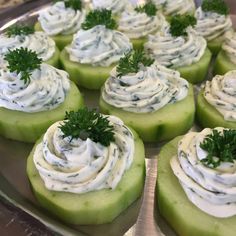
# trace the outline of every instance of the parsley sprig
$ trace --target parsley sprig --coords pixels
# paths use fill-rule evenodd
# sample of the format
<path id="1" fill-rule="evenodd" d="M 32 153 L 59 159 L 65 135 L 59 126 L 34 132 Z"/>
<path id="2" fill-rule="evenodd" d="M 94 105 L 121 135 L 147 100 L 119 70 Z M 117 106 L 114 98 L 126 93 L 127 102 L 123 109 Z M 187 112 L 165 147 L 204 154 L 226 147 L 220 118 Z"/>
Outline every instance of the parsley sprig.
<path id="1" fill-rule="evenodd" d="M 82 7 L 81 0 L 64 0 L 65 4 L 66 9 L 67 8 L 71 8 L 75 10 L 81 10 Z M 61 0 L 54 0 L 54 2 L 63 1 Z"/>
<path id="2" fill-rule="evenodd" d="M 40 68 L 40 65 L 42 61 L 42 59 L 38 58 L 36 52 L 29 50 L 26 48 L 21 47 L 21 48 L 13 50 L 9 50 L 9 52 L 5 55 L 4 60 L 5 60 L 9 63 L 8 64 L 7 68 L 11 71 L 9 72 L 16 72 L 16 73 L 21 75 L 20 79 L 24 81 L 25 84 L 30 82 L 30 77 L 33 70 Z"/>
<path id="3" fill-rule="evenodd" d="M 98 113 L 94 110 L 88 110 L 88 108 L 84 108 L 77 111 L 78 112 L 73 111 L 67 112 L 66 113 L 64 124 L 63 124 L 59 127 L 63 133 L 63 138 L 68 137 L 72 138 L 70 139 L 79 138 L 85 141 L 88 137 L 89 138 L 95 142 L 98 142 L 105 146 L 109 146 L 110 142 L 114 141 L 114 139 L 113 126 L 109 124 L 109 120 L 105 117 L 99 113 Z"/>
<path id="4" fill-rule="evenodd" d="M 33 34 L 35 32 L 33 27 L 32 26 L 16 25 L 12 25 L 14 26 L 9 26 L 11 27 L 7 28 L 6 33 L 8 37 L 19 35 L 26 35 Z"/>
<path id="5" fill-rule="evenodd" d="M 145 13 L 144 12 L 149 16 L 155 16 L 157 11 L 157 9 L 156 5 L 151 2 L 146 3 L 145 5 L 136 7 L 135 10 L 136 11 L 141 13 Z"/>
<path id="6" fill-rule="evenodd" d="M 201 6 L 202 10 L 206 12 L 215 12 L 222 15 L 228 15 L 229 13 L 229 8 L 224 1 L 225 0 L 204 0 Z"/>
<path id="7" fill-rule="evenodd" d="M 124 57 L 120 58 L 119 63 L 116 69 L 117 73 L 118 72 L 117 76 L 122 76 L 131 73 L 137 73 L 139 70 L 141 65 L 145 66 L 146 67 L 151 65 L 154 63 L 154 59 L 148 58 L 150 57 L 145 56 L 145 52 L 144 54 L 143 50 L 131 50 L 127 54 L 126 53 Z"/>
<path id="8" fill-rule="evenodd" d="M 86 30 L 90 29 L 97 25 L 105 25 L 105 27 L 109 29 L 113 29 L 117 27 L 117 23 L 116 22 L 112 17 L 112 12 L 111 10 L 103 9 L 97 9 L 93 11 L 91 11 L 88 13 L 84 22 L 82 25 L 82 27 L 85 31 Z"/>
<path id="9" fill-rule="evenodd" d="M 218 167 L 221 163 L 222 162 L 229 162 L 233 163 L 236 158 L 236 130 L 228 129 L 224 129 L 222 133 L 215 129 L 214 128 L 212 134 L 207 135 L 206 137 L 200 145 L 200 147 L 204 150 L 208 152 L 208 156 L 200 161 L 205 165 L 209 167 L 214 168 Z"/>
<path id="10" fill-rule="evenodd" d="M 192 26 L 196 25 L 197 20 L 196 19 L 196 18 L 190 15 L 179 15 L 177 14 L 171 18 L 170 27 L 170 31 L 171 35 L 176 37 L 181 36 L 185 36 L 187 35 L 186 30 L 188 26 Z"/>

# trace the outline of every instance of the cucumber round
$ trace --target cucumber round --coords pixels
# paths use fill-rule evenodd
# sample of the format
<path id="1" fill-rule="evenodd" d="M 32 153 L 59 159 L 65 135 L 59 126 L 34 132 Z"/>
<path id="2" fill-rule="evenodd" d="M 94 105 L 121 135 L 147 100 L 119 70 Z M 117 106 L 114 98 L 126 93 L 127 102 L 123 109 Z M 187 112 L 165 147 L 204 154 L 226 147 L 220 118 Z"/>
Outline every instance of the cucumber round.
<path id="1" fill-rule="evenodd" d="M 186 98 L 173 104 L 169 104 L 159 110 L 152 113 L 136 113 L 125 111 L 119 108 L 112 106 L 107 103 L 100 96 L 99 105 L 100 109 L 102 113 L 113 115 L 118 117 L 122 119 L 125 124 L 131 127 L 138 133 L 142 140 L 147 142 L 162 141 L 168 140 L 179 135 L 183 134 L 188 131 L 191 127 L 194 120 L 195 108 L 193 90 L 192 86 L 190 84 L 189 92 Z"/>
<path id="2" fill-rule="evenodd" d="M 110 75 L 110 71 L 113 69 L 114 65 L 107 67 L 101 67 L 99 66 L 95 67 L 91 65 L 87 64 L 82 64 L 75 62 L 70 61 L 69 56 L 65 49 L 61 52 L 60 59 L 60 61 L 63 68 L 69 73 L 70 77 L 70 79 L 80 86 L 90 89 L 100 89 L 103 85 Z"/>
<path id="3" fill-rule="evenodd" d="M 72 42 L 73 38 L 73 34 L 67 35 L 62 35 L 61 34 L 54 36 L 50 36 L 55 42 L 57 46 L 60 50 L 63 50 L 63 48 Z M 34 25 L 35 31 L 43 31 L 43 30 L 39 22 L 36 22 L 35 27 Z"/>
<path id="4" fill-rule="evenodd" d="M 191 65 L 186 66 L 182 67 L 173 68 L 180 72 L 181 76 L 182 77 L 189 81 L 190 83 L 194 84 L 202 82 L 206 77 L 211 59 L 211 53 L 209 49 L 207 47 L 202 57 L 199 61 Z"/>
<path id="5" fill-rule="evenodd" d="M 225 38 L 217 38 L 215 39 L 214 39 L 210 41 L 207 42 L 207 47 L 209 48 L 213 55 L 217 55 L 221 49 L 224 39 Z"/>
<path id="6" fill-rule="evenodd" d="M 199 94 L 197 99 L 196 114 L 196 118 L 198 122 L 202 127 L 206 127 L 211 128 L 220 127 L 231 128 L 236 129 L 236 122 L 226 121 L 221 113 L 218 112 L 216 108 L 207 102 L 203 95 L 203 90 L 201 90 Z"/>
<path id="7" fill-rule="evenodd" d="M 141 140 L 134 131 L 135 149 L 133 164 L 132 162 L 131 168 L 126 171 L 118 185 L 114 190 L 106 189 L 90 192 L 82 194 L 78 194 L 63 192 L 50 191 L 46 189 L 42 180 L 33 162 L 33 155 L 37 142 L 28 158 L 27 163 L 27 173 L 34 193 L 37 199 L 42 206 L 66 223 L 75 224 L 100 224 L 112 222 L 114 219 L 142 194 L 145 176 L 145 161 L 144 146 Z"/>
<path id="8" fill-rule="evenodd" d="M 226 53 L 222 50 L 221 50 L 216 59 L 214 67 L 213 72 L 215 75 L 222 75 L 228 72 L 228 71 L 235 70 L 236 68 L 236 64 L 233 63 L 229 58 Z"/>
<path id="9" fill-rule="evenodd" d="M 145 37 L 141 37 L 143 38 L 135 39 L 130 39 L 131 42 L 133 46 L 133 49 L 138 50 L 142 50 L 144 47 L 145 42 L 146 44 L 147 38 Z"/>
<path id="10" fill-rule="evenodd" d="M 67 111 L 73 110 L 77 110 L 83 106 L 83 98 L 75 84 L 71 81 L 71 87 L 69 92 L 64 102 L 56 108 L 51 110 L 33 113 L 26 113 L 26 112 L 10 110 L 5 108 L 0 108 L 0 135 L 10 139 L 27 142 L 35 142 L 47 129 L 50 125 L 59 120 L 64 119 L 65 113 Z"/>
<path id="11" fill-rule="evenodd" d="M 46 63 L 53 66 L 57 68 L 59 68 L 60 65 L 59 60 L 60 56 L 60 52 L 58 48 L 56 47 L 55 46 L 55 51 L 52 57 L 48 60 L 43 63 Z"/>
<path id="12" fill-rule="evenodd" d="M 174 174 L 170 166 L 170 159 L 175 155 L 177 155 L 177 145 L 181 137 L 177 137 L 163 147 L 158 157 L 157 185 L 156 192 L 156 198 L 158 203 L 158 207 L 161 214 L 175 231 L 176 231 L 178 235 L 185 236 L 235 236 L 236 228 L 236 216 L 228 218 L 217 218 L 209 215 L 203 212 L 190 202 L 180 184 L 177 178 Z"/>

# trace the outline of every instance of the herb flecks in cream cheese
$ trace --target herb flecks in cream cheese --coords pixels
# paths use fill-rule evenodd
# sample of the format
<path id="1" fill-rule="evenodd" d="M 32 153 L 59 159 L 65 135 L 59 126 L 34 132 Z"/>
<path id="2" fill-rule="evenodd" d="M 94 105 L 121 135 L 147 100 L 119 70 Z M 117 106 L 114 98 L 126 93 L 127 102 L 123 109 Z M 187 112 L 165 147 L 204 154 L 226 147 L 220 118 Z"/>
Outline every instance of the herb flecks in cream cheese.
<path id="1" fill-rule="evenodd" d="M 226 121 L 236 121 L 236 105 L 235 107 L 236 101 L 236 70 L 234 70 L 229 72 L 224 75 L 217 75 L 211 80 L 213 81 L 207 81 L 205 87 L 204 92 L 204 96 L 208 103 L 209 103 L 213 106 L 219 111 Z"/>
<path id="2" fill-rule="evenodd" d="M 59 127 L 63 121 L 56 123 L 49 128 L 43 138 L 43 140 L 36 148 L 34 155 L 34 161 L 35 165 L 38 170 L 40 175 L 44 182 L 47 189 L 55 191 L 61 191 L 75 193 L 84 193 L 108 188 L 109 189 L 115 189 L 122 177 L 132 164 L 134 155 L 134 138 L 132 132 L 125 126 L 121 120 L 113 116 L 109 116 L 109 120 L 114 127 L 114 135 L 115 141 L 111 143 L 108 147 L 102 145 L 94 142 L 90 139 L 82 140 L 78 138 L 71 141 L 70 137 L 63 138 L 63 134 Z"/>
<path id="3" fill-rule="evenodd" d="M 113 64 L 118 62 L 120 58 L 126 53 L 132 49 L 132 45 L 129 40 L 127 36 L 120 32 L 115 30 L 108 29 L 103 25 L 98 25 L 88 30 L 79 30 L 77 34 L 75 34 L 71 45 L 67 46 L 66 49 L 69 55 L 71 61 L 78 62 L 84 64 L 89 64 L 95 66 L 102 66 L 107 67 Z"/>
<path id="4" fill-rule="evenodd" d="M 228 31 L 230 32 L 226 32 L 225 36 L 225 40 L 223 44 L 222 43 L 222 48 L 223 50 L 231 61 L 235 64 L 236 64 L 236 33 L 232 31 Z"/>
<path id="5" fill-rule="evenodd" d="M 64 2 L 63 1 L 59 1 L 39 13 L 39 17 L 38 19 L 44 31 L 49 35 L 59 35 L 57 34 L 67 35 L 72 34 L 78 31 L 85 18 L 86 14 L 84 10 L 75 10 L 71 8 L 66 7 Z"/>
<path id="6" fill-rule="evenodd" d="M 208 153 L 199 146 L 207 136 L 207 135 L 212 134 L 212 130 L 208 128 L 199 133 L 193 132 L 186 134 L 181 140 L 178 145 L 178 155 L 172 158 L 170 162 L 171 168 L 178 179 L 186 194 L 189 200 L 200 209 L 208 214 L 221 218 L 230 217 L 236 215 L 236 162 L 223 162 L 215 169 L 205 166 L 201 161 L 207 157 Z M 214 128 L 220 132 L 223 132 L 224 128 Z"/>
<path id="7" fill-rule="evenodd" d="M 111 12 L 116 14 L 122 12 L 129 2 L 128 0 L 93 0 L 92 3 L 93 8 L 96 9 L 107 9 L 113 11 Z"/>
<path id="8" fill-rule="evenodd" d="M 189 86 L 187 81 L 181 78 L 179 72 L 165 68 L 165 67 L 156 64 L 150 65 L 152 66 L 142 68 L 136 73 L 130 73 L 126 75 L 118 77 L 115 69 L 111 72 L 111 76 L 105 83 L 105 85 L 102 91 L 102 97 L 104 101 L 111 105 L 122 109 L 127 111 L 139 113 L 143 113 L 154 112 L 160 109 L 168 104 L 172 104 L 180 100 L 184 99 L 187 95 Z"/>

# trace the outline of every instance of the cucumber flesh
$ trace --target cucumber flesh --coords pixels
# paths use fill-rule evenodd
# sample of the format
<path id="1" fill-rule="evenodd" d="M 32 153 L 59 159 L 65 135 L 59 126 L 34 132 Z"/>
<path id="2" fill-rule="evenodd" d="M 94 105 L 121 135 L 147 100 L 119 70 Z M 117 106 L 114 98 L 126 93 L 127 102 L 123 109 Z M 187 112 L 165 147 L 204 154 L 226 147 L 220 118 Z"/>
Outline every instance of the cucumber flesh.
<path id="1" fill-rule="evenodd" d="M 55 67 L 58 68 L 60 67 L 59 59 L 60 57 L 60 52 L 58 48 L 56 47 L 55 46 L 55 51 L 52 57 L 48 60 L 43 63 L 46 63 Z"/>
<path id="2" fill-rule="evenodd" d="M 69 56 L 65 49 L 61 52 L 60 59 L 62 66 L 69 74 L 70 76 L 70 79 L 80 86 L 90 89 L 100 89 L 104 83 L 109 77 L 110 75 L 110 71 L 113 69 L 114 65 L 107 67 L 99 67 L 101 66 L 94 67 L 91 65 L 86 64 L 82 64 L 75 62 L 70 61 Z"/>
<path id="3" fill-rule="evenodd" d="M 189 81 L 190 83 L 194 84 L 202 82 L 206 77 L 211 59 L 211 53 L 209 49 L 207 47 L 206 50 L 204 54 L 201 59 L 197 62 L 191 65 L 182 67 L 176 68 L 175 69 L 180 72 L 181 76 L 182 77 Z"/>
<path id="4" fill-rule="evenodd" d="M 27 142 L 35 142 L 47 129 L 50 125 L 59 120 L 64 119 L 65 113 L 67 111 L 73 110 L 77 110 L 83 106 L 83 99 L 78 89 L 75 84 L 71 82 L 71 87 L 69 92 L 64 102 L 56 108 L 52 110 L 33 113 L 29 113 L 18 111 L 11 110 L 4 108 L 0 108 L 0 135 L 10 139 Z"/>
<path id="5" fill-rule="evenodd" d="M 228 72 L 228 71 L 235 70 L 236 68 L 236 64 L 233 63 L 226 54 L 223 50 L 221 50 L 216 59 L 213 71 L 214 75 L 222 75 Z"/>
<path id="6" fill-rule="evenodd" d="M 213 55 L 217 55 L 221 49 L 223 41 L 225 40 L 222 38 L 218 39 L 220 38 L 215 38 L 217 39 L 214 39 L 210 41 L 207 42 L 207 47 L 209 48 Z"/>
<path id="7" fill-rule="evenodd" d="M 59 35 L 61 34 L 54 36 L 50 36 L 55 42 L 56 44 L 59 49 L 59 50 L 63 50 L 63 48 L 71 43 L 73 39 L 73 34 L 67 35 Z M 35 31 L 43 31 L 43 30 L 39 22 L 36 22 L 35 27 L 34 25 Z"/>
<path id="8" fill-rule="evenodd" d="M 173 104 L 169 104 L 157 111 L 152 113 L 134 113 L 123 110 L 112 106 L 107 103 L 100 97 L 99 105 L 101 112 L 107 114 L 114 115 L 122 119 L 125 124 L 131 127 L 138 133 L 142 140 L 147 142 L 162 141 L 168 140 L 179 135 L 183 134 L 190 129 L 193 123 L 195 110 L 193 90 L 192 86 L 190 84 L 189 92 L 186 98 Z"/>
<path id="9" fill-rule="evenodd" d="M 146 37 L 142 37 L 144 38 L 134 39 L 130 39 L 131 42 L 133 46 L 133 49 L 138 50 L 142 50 L 144 48 L 144 44 L 145 44 L 147 40 Z"/>
<path id="10" fill-rule="evenodd" d="M 203 90 L 201 90 L 198 96 L 197 102 L 196 117 L 196 118 L 198 122 L 202 127 L 206 127 L 211 128 L 220 127 L 231 128 L 236 129 L 236 122 L 226 121 L 221 113 L 220 113 L 210 104 L 207 101 L 204 97 L 203 94 Z"/>
<path id="11" fill-rule="evenodd" d="M 72 224 L 102 224 L 111 222 L 123 211 L 142 194 L 145 176 L 144 146 L 142 142 L 138 137 L 135 133 L 135 149 L 134 160 L 130 169 L 126 171 L 120 182 L 114 190 L 106 189 L 80 194 L 50 191 L 46 189 L 42 180 L 33 162 L 33 155 L 35 146 L 28 158 L 27 163 L 27 172 L 34 194 L 41 205 L 53 214 L 65 222 Z"/>
<path id="12" fill-rule="evenodd" d="M 235 236 L 236 228 L 236 216 L 228 218 L 217 218 L 209 215 L 203 212 L 190 202 L 187 197 L 179 183 L 178 179 L 174 175 L 170 166 L 170 159 L 175 155 L 177 155 L 177 145 L 181 137 L 177 137 L 163 147 L 158 157 L 158 164 L 156 196 L 160 213 L 165 218 L 172 228 L 176 231 L 178 235 L 185 236 Z"/>

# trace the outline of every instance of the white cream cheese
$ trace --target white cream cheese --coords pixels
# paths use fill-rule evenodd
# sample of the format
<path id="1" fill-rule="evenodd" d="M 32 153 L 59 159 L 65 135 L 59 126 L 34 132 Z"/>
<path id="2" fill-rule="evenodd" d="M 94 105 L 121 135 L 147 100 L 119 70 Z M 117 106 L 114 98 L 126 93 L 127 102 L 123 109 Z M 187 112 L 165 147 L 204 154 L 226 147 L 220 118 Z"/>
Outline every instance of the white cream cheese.
<path id="1" fill-rule="evenodd" d="M 232 22 L 229 16 L 222 15 L 214 12 L 204 12 L 200 6 L 195 12 L 195 16 L 197 20 L 197 24 L 195 25 L 195 29 L 199 35 L 204 37 L 208 42 L 217 38 L 222 38 L 227 31 L 232 30 Z"/>
<path id="2" fill-rule="evenodd" d="M 195 10 L 195 5 L 193 0 L 153 0 L 153 1 L 156 5 L 158 8 L 162 9 L 162 10 L 165 15 L 172 15 L 181 14 L 179 15 L 187 14 L 187 13 L 192 15 Z"/>
<path id="3" fill-rule="evenodd" d="M 128 0 L 92 0 L 92 3 L 93 9 L 104 9 L 111 10 L 113 13 L 118 14 L 116 13 L 121 13 L 125 8 L 129 2 Z"/>
<path id="4" fill-rule="evenodd" d="M 49 35 L 59 35 L 57 34 L 67 35 L 72 34 L 76 32 L 80 29 L 82 23 L 84 22 L 86 14 L 84 10 L 73 10 L 75 9 L 65 7 L 65 3 L 63 1 L 59 1 L 39 13 L 38 21 L 39 21 L 43 30 Z"/>
<path id="5" fill-rule="evenodd" d="M 190 65 L 195 63 L 199 61 L 202 57 L 205 51 L 207 44 L 205 39 L 201 36 L 197 36 L 195 31 L 190 27 L 188 27 L 187 32 L 187 36 L 181 36 L 175 37 L 171 35 L 170 30 L 170 25 L 166 22 L 163 26 L 162 30 L 158 32 L 154 35 L 149 35 L 148 42 L 144 46 L 145 49 L 158 63 L 167 67 L 171 67 L 175 68 Z"/>
<path id="6" fill-rule="evenodd" d="M 54 55 L 55 51 L 55 44 L 54 40 L 49 37 L 43 32 L 35 32 L 35 33 L 27 35 L 18 35 L 9 37 L 5 34 L 1 34 L 0 37 L 0 57 L 2 58 L 10 51 L 8 50 L 12 50 L 23 47 L 36 52 L 39 58 L 40 58 L 44 61 L 48 60 Z"/>
<path id="7" fill-rule="evenodd" d="M 121 57 L 127 52 L 132 49 L 132 45 L 129 40 L 129 38 L 119 31 L 108 29 L 103 25 L 98 25 L 88 30 L 80 30 L 75 34 L 71 45 L 67 46 L 66 49 L 69 54 L 70 61 L 78 62 L 84 64 L 89 64 L 95 66 L 102 66 L 107 67 L 113 64 L 118 62 Z"/>
<path id="8" fill-rule="evenodd" d="M 47 64 L 41 64 L 40 69 L 34 70 L 31 75 L 29 83 L 24 83 L 24 81 L 20 79 L 21 74 L 12 73 L 6 68 L 0 70 L 0 106 L 11 110 L 15 110 L 29 113 L 50 110 L 55 108 L 64 102 L 66 96 L 69 90 L 70 86 L 68 75 L 65 71 L 59 70 Z"/>
<path id="9" fill-rule="evenodd" d="M 168 104 L 172 104 L 185 98 L 188 93 L 189 85 L 186 80 L 181 78 L 179 72 L 165 68 L 165 67 L 155 64 L 154 64 L 149 67 L 143 68 L 139 72 L 135 73 L 131 73 L 120 77 L 117 76 L 115 69 L 111 72 L 111 76 L 105 83 L 104 87 L 102 91 L 102 97 L 105 102 L 115 107 L 117 107 L 127 111 L 139 113 L 143 113 L 154 112 L 160 109 Z"/>
<path id="10" fill-rule="evenodd" d="M 181 140 L 178 145 L 178 155 L 173 157 L 170 162 L 172 170 L 178 179 L 186 194 L 189 200 L 200 209 L 208 214 L 218 217 L 230 217 L 236 214 L 236 162 L 231 163 L 227 162 L 220 163 L 222 164 L 214 169 L 213 169 L 206 166 L 200 161 L 206 157 L 208 153 L 200 147 L 200 142 L 201 144 L 207 135 L 212 133 L 211 129 L 207 128 L 199 133 L 193 132 L 186 134 Z M 215 128 L 219 131 L 222 132 L 224 128 Z"/>
<path id="11" fill-rule="evenodd" d="M 120 119 L 113 116 L 108 116 L 110 124 L 114 126 L 114 135 L 115 141 L 111 143 L 108 147 L 102 145 L 94 142 L 90 139 L 82 140 L 80 138 L 71 140 L 71 137 L 63 138 L 63 132 L 58 128 L 63 121 L 58 122 L 52 125 L 47 131 L 43 138 L 43 141 L 37 146 L 33 157 L 35 165 L 38 170 L 40 175 L 44 182 L 47 189 L 55 191 L 60 191 L 76 193 L 83 193 L 108 188 L 115 189 L 125 172 L 129 169 L 132 164 L 134 155 L 134 138 L 132 133 L 123 123 Z"/>
<path id="12" fill-rule="evenodd" d="M 232 31 L 229 31 L 225 33 L 225 39 L 223 45 L 222 43 L 222 48 L 223 50 L 229 58 L 235 65 L 236 63 L 236 33 Z"/>
<path id="13" fill-rule="evenodd" d="M 207 101 L 209 103 L 213 106 L 219 111 L 226 121 L 231 121 L 235 122 L 236 120 L 236 70 L 232 70 L 234 71 L 230 71 L 224 75 L 217 75 L 211 80 L 213 81 L 207 81 L 205 86 L 204 93 L 204 97 Z"/>

